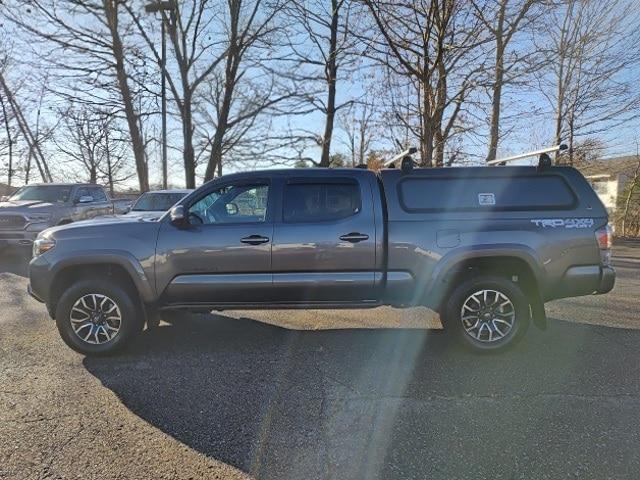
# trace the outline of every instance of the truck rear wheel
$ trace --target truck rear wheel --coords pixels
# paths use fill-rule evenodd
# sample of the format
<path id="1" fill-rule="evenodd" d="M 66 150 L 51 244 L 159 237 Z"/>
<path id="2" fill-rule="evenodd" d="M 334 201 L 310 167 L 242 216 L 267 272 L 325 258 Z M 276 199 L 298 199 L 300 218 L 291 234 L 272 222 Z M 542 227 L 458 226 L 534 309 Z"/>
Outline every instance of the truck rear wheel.
<path id="1" fill-rule="evenodd" d="M 484 275 L 480 275 L 466 281 L 453 290 L 445 306 L 445 329 L 465 346 L 480 352 L 501 351 L 514 345 L 520 340 L 527 330 L 530 318 L 529 309 L 529 303 L 520 287 L 515 283 L 503 277 Z"/>
<path id="2" fill-rule="evenodd" d="M 57 303 L 56 312 L 56 324 L 62 338 L 67 345 L 76 351 L 89 356 L 106 355 L 120 350 L 137 334 L 141 331 L 144 321 L 144 317 L 134 297 L 130 292 L 113 282 L 106 280 L 95 280 L 85 279 L 73 284 L 66 290 Z"/>

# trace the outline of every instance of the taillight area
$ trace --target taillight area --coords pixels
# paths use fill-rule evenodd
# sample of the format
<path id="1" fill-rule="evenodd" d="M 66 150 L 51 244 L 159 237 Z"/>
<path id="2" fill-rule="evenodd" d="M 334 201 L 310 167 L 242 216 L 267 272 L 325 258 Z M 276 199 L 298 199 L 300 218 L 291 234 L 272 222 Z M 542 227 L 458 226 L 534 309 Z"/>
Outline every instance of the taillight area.
<path id="1" fill-rule="evenodd" d="M 608 224 L 604 227 L 596 230 L 595 234 L 597 241 L 601 254 L 601 261 L 603 265 L 609 265 L 611 261 L 611 250 L 613 243 L 613 228 Z"/>

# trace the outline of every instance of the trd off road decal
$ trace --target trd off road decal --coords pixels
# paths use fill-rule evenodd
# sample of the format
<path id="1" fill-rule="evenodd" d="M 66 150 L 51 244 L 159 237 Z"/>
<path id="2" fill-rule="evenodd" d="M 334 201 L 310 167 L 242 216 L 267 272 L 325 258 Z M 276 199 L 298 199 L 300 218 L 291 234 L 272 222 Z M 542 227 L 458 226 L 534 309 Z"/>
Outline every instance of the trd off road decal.
<path id="1" fill-rule="evenodd" d="M 557 218 L 553 219 L 533 219 L 530 221 L 538 227 L 543 228 L 564 228 L 571 229 L 576 228 L 581 229 L 588 228 L 592 228 L 594 224 L 594 220 L 591 218 L 572 218 L 564 219 Z"/>

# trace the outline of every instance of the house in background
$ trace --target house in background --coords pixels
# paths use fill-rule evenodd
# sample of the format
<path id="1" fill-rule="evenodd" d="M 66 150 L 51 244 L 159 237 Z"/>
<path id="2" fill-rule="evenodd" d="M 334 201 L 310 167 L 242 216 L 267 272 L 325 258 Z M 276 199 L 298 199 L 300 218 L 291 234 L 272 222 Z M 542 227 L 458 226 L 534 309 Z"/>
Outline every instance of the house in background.
<path id="1" fill-rule="evenodd" d="M 583 174 L 591 184 L 607 208 L 611 208 L 615 210 L 618 205 L 619 198 L 625 190 L 627 184 L 632 177 L 638 162 L 638 157 L 634 156 L 624 156 L 598 160 L 593 160 L 576 166 Z"/>
<path id="2" fill-rule="evenodd" d="M 586 175 L 585 177 L 589 182 L 607 209 L 611 216 L 615 215 L 617 209 L 619 196 L 622 192 L 628 180 L 624 174 L 606 174 L 598 174 Z"/>
<path id="3" fill-rule="evenodd" d="M 616 224 L 620 223 L 621 217 L 624 207 L 625 196 L 629 182 L 633 177 L 639 161 L 638 156 L 626 156 L 592 161 L 576 166 L 590 183 L 609 212 L 611 222 Z M 634 195 L 634 203 L 638 203 L 640 199 L 638 195 Z M 634 212 L 639 206 L 635 205 Z"/>

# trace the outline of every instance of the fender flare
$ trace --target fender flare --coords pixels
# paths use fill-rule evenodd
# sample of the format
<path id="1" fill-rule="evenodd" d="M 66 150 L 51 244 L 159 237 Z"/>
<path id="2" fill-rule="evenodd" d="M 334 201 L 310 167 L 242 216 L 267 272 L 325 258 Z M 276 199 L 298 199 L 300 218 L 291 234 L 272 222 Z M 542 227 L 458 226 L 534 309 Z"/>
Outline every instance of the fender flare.
<path id="1" fill-rule="evenodd" d="M 546 317 L 541 289 L 545 275 L 545 271 L 536 251 L 526 245 L 516 244 L 496 244 L 492 245 L 473 245 L 455 249 L 443 256 L 434 268 L 424 291 L 428 292 L 426 303 L 433 308 L 438 308 L 446 293 L 445 282 L 450 273 L 454 272 L 461 263 L 471 260 L 492 257 L 509 257 L 524 261 L 532 273 L 537 287 L 537 293 L 536 298 L 530 298 L 534 323 L 541 329 L 546 329 Z"/>
<path id="2" fill-rule="evenodd" d="M 113 264 L 122 267 L 129 275 L 137 290 L 142 301 L 146 303 L 152 303 L 155 299 L 155 290 L 149 280 L 137 258 L 127 251 L 115 250 L 88 250 L 84 251 L 75 251 L 55 262 L 51 269 L 51 279 L 55 278 L 58 273 L 67 268 L 75 266 L 84 266 L 94 264 Z"/>

